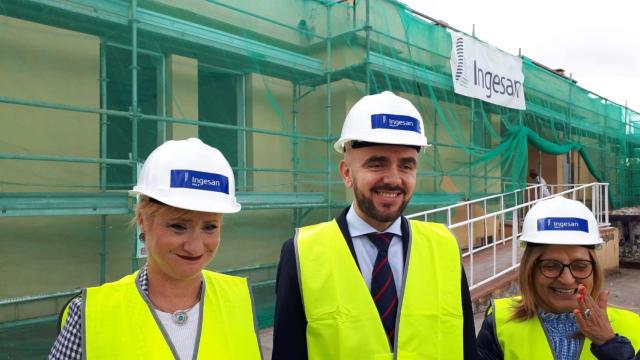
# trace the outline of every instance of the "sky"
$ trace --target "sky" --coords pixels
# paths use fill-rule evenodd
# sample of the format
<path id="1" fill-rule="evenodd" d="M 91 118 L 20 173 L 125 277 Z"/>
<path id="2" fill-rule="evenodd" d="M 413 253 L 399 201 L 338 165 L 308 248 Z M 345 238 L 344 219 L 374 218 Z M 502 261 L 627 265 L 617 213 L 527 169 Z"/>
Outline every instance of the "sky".
<path id="1" fill-rule="evenodd" d="M 550 68 L 562 68 L 576 80 L 578 85 L 596 94 L 627 107 L 640 113 L 640 24 L 640 2 L 632 0 L 582 0 L 538 0 L 534 1 L 500 0 L 400 0 L 410 7 L 424 14 L 447 23 L 459 30 L 471 35 L 474 25 L 476 37 L 511 54 L 517 55 L 520 48 L 524 55 Z"/>

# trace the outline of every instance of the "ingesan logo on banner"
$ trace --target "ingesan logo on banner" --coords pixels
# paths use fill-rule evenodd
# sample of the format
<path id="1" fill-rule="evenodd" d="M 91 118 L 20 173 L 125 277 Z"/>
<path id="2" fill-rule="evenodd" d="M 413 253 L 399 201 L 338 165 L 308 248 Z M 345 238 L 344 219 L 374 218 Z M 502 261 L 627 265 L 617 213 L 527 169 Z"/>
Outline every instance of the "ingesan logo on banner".
<path id="1" fill-rule="evenodd" d="M 498 105 L 516 109 L 525 110 L 524 85 L 524 76 L 522 70 L 522 60 L 518 57 L 507 54 L 487 44 L 481 42 L 473 38 L 457 32 L 450 32 L 452 40 L 452 49 L 450 61 L 455 93 L 483 100 Z"/>

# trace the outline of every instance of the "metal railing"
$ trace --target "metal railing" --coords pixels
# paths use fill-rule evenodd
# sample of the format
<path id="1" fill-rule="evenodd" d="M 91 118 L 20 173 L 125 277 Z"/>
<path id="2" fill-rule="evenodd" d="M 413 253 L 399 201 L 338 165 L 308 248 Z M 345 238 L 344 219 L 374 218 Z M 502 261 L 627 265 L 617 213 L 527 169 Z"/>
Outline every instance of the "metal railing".
<path id="1" fill-rule="evenodd" d="M 466 271 L 470 288 L 472 290 L 517 269 L 521 253 L 516 240 L 520 234 L 521 223 L 529 209 L 544 198 L 540 196 L 544 185 L 534 184 L 525 188 L 468 201 L 440 208 L 408 215 L 407 218 L 436 221 L 444 223 L 456 237 L 461 248 L 463 261 Z M 552 194 L 548 197 L 561 196 L 580 201 L 593 211 L 599 226 L 609 226 L 608 183 L 592 183 L 590 184 L 568 184 L 546 185 Z"/>

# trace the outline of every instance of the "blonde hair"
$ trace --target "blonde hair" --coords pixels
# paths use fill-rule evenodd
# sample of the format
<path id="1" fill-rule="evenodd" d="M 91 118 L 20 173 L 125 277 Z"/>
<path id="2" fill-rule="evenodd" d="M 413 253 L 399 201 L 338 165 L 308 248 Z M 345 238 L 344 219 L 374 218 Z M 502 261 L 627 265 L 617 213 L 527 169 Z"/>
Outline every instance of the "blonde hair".
<path id="1" fill-rule="evenodd" d="M 539 305 L 542 299 L 535 289 L 535 280 L 538 261 L 549 245 L 536 245 L 534 246 L 528 245 L 524 251 L 519 269 L 519 282 L 521 297 L 514 309 L 512 320 L 527 320 L 537 315 Z M 594 249 L 587 247 L 591 259 L 594 263 L 592 277 L 593 275 L 593 287 L 591 291 L 591 296 L 595 299 L 602 289 L 604 281 L 604 276 L 602 267 L 598 260 Z"/>
<path id="2" fill-rule="evenodd" d="M 145 195 L 141 195 L 135 209 L 135 217 L 131 220 L 134 223 L 140 224 L 140 220 L 145 219 L 148 221 L 153 221 L 154 216 L 161 212 L 167 214 L 172 217 L 183 217 L 188 218 L 199 212 L 175 207 L 160 202 Z"/>

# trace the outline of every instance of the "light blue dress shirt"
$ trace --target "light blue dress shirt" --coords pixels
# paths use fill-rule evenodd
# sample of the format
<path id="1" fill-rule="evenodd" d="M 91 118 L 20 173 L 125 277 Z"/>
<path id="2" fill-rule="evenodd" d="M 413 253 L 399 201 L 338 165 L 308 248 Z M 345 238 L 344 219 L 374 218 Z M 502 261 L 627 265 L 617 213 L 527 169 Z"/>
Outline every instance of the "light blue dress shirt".
<path id="1" fill-rule="evenodd" d="M 346 216 L 346 220 L 353 243 L 354 248 L 363 278 L 369 290 L 371 290 L 371 285 L 372 273 L 378 252 L 377 248 L 373 244 L 366 235 L 367 234 L 378 231 L 358 216 L 352 204 Z M 399 216 L 384 232 L 394 234 L 388 252 L 388 260 L 393 274 L 397 292 L 399 298 L 401 293 L 403 284 L 402 282 L 404 270 L 401 224 L 401 219 Z"/>

